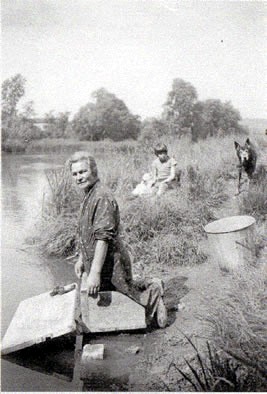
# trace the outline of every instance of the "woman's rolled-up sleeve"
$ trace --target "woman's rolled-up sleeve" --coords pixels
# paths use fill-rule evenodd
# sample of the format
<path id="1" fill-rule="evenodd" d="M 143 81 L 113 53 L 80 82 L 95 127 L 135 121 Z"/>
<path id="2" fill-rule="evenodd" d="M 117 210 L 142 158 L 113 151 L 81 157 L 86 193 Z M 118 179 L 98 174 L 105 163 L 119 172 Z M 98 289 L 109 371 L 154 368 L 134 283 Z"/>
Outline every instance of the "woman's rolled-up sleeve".
<path id="1" fill-rule="evenodd" d="M 118 207 L 115 201 L 107 196 L 102 196 L 98 201 L 96 205 L 95 213 L 93 223 L 93 231 L 95 240 L 112 241 L 116 237 L 118 229 L 118 217 L 119 219 Z"/>

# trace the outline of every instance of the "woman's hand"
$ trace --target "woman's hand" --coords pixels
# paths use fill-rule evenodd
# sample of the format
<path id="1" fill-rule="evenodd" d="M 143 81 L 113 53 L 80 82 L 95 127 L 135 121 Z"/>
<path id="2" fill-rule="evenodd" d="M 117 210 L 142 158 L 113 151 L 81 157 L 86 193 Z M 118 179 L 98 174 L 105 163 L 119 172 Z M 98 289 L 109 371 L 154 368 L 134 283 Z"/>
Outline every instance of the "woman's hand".
<path id="1" fill-rule="evenodd" d="M 75 265 L 74 270 L 75 268 L 75 273 L 79 280 L 80 278 L 81 280 L 82 275 L 84 271 L 84 265 L 82 259 L 82 258 L 80 255 Z"/>
<path id="2" fill-rule="evenodd" d="M 87 291 L 89 295 L 93 295 L 97 294 L 100 288 L 100 277 L 103 265 L 104 264 L 108 248 L 108 242 L 103 240 L 97 240 L 95 248 L 94 258 L 92 262 L 90 271 L 87 280 Z"/>
<path id="3" fill-rule="evenodd" d="M 93 270 L 91 270 L 88 276 L 87 281 L 87 291 L 89 295 L 93 295 L 97 294 L 100 288 L 100 273 Z"/>

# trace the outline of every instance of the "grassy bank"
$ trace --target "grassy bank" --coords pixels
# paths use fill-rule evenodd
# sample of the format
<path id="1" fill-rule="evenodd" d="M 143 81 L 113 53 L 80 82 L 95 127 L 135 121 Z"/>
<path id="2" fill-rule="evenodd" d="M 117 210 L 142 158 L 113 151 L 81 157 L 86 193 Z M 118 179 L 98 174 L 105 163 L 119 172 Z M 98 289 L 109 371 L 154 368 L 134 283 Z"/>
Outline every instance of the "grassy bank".
<path id="1" fill-rule="evenodd" d="M 217 139 L 211 139 L 192 145 L 188 138 L 177 140 L 170 137 L 166 142 L 169 147 L 170 155 L 175 157 L 182 172 L 181 186 L 167 194 L 163 199 L 129 199 L 130 194 L 134 187 L 140 180 L 143 173 L 148 171 L 150 165 L 154 158 L 151 146 L 138 143 L 129 143 L 125 142 L 117 144 L 106 141 L 99 143 L 88 143 L 86 148 L 95 156 L 97 161 L 101 180 L 112 189 L 118 201 L 121 213 L 122 233 L 125 239 L 131 247 L 139 264 L 149 270 L 156 265 L 160 266 L 176 264 L 197 264 L 205 260 L 205 256 L 200 251 L 199 244 L 204 235 L 202 226 L 214 218 L 214 208 L 218 207 L 227 197 L 225 193 L 225 185 L 235 166 L 234 153 L 230 146 L 232 142 L 231 138 Z M 43 250 L 47 253 L 60 256 L 65 255 L 73 251 L 77 219 L 77 209 L 81 197 L 72 183 L 67 168 L 60 170 L 47 173 L 51 191 L 49 199 L 45 201 L 41 229 Z M 224 148 L 229 145 L 229 149 Z"/>
<path id="2" fill-rule="evenodd" d="M 159 266 L 178 264 L 183 265 L 200 263 L 206 259 L 199 247 L 201 241 L 204 237 L 203 226 L 209 221 L 215 219 L 214 211 L 227 197 L 227 182 L 237 176 L 236 164 L 237 160 L 233 147 L 233 137 L 208 139 L 197 144 L 191 144 L 190 139 L 184 138 L 179 140 L 169 137 L 166 142 L 169 147 L 170 155 L 175 157 L 182 172 L 181 186 L 167 194 L 163 199 L 129 199 L 132 190 L 140 180 L 143 173 L 147 172 L 154 158 L 152 147 L 148 144 L 133 142 L 127 142 L 113 143 L 109 141 L 93 142 L 85 142 L 80 148 L 88 150 L 94 155 L 97 161 L 101 180 L 112 189 L 119 203 L 121 214 L 122 234 L 132 249 L 139 264 L 147 270 Z M 78 208 L 81 197 L 70 179 L 68 170 L 62 167 L 62 169 L 48 172 L 47 176 L 50 184 L 50 196 L 45 202 L 43 208 L 43 219 L 41 225 L 41 244 L 45 253 L 61 256 L 65 256 L 74 251 Z M 266 182 L 254 186 L 248 194 L 241 197 L 240 214 L 251 214 L 260 220 L 265 218 L 266 206 Z M 147 260 L 154 264 L 146 264 Z"/>
<path id="3" fill-rule="evenodd" d="M 2 151 L 9 153 L 17 153 L 36 154 L 53 153 L 72 152 L 76 150 L 82 149 L 83 147 L 88 145 L 88 143 L 77 140 L 72 139 L 56 138 L 45 138 L 43 139 L 29 140 L 13 139 L 7 140 L 2 143 Z"/>
<path id="4" fill-rule="evenodd" d="M 2 142 L 2 151 L 8 153 L 42 154 L 59 153 L 70 152 L 71 153 L 77 150 L 84 150 L 91 149 L 95 152 L 97 149 L 101 152 L 108 150 L 112 147 L 112 149 L 123 149 L 127 150 L 137 143 L 136 142 L 127 140 L 115 143 L 108 140 L 96 141 L 81 141 L 77 139 L 67 138 L 47 138 L 31 140 L 23 139 L 13 139 L 8 139 Z"/>

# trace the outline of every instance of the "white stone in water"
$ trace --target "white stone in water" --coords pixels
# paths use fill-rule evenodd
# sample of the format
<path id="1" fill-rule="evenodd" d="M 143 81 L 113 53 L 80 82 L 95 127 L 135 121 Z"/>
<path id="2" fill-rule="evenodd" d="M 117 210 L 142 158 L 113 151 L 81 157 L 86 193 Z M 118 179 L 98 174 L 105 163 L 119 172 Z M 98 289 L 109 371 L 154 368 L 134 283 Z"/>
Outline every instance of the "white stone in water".
<path id="1" fill-rule="evenodd" d="M 91 360 L 103 360 L 104 356 L 104 345 L 102 344 L 96 344 L 90 345 L 92 344 L 88 344 L 83 347 L 83 350 L 81 358 L 81 363 L 84 364 Z"/>
<path id="2" fill-rule="evenodd" d="M 127 349 L 126 350 L 127 353 L 135 354 L 139 353 L 140 349 L 140 347 L 136 346 L 131 346 Z"/>

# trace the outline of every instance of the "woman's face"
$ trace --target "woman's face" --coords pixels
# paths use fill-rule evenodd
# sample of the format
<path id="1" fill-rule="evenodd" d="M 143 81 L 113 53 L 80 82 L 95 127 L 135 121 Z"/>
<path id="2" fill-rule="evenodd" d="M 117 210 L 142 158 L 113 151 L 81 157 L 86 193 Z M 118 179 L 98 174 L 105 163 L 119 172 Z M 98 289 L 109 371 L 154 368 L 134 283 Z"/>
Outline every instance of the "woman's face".
<path id="1" fill-rule="evenodd" d="M 83 161 L 76 162 L 72 164 L 71 169 L 72 176 L 79 188 L 83 189 L 83 190 L 91 186 L 96 180 L 96 178 L 94 174 L 93 176 L 89 163 L 85 160 L 81 160 Z"/>

